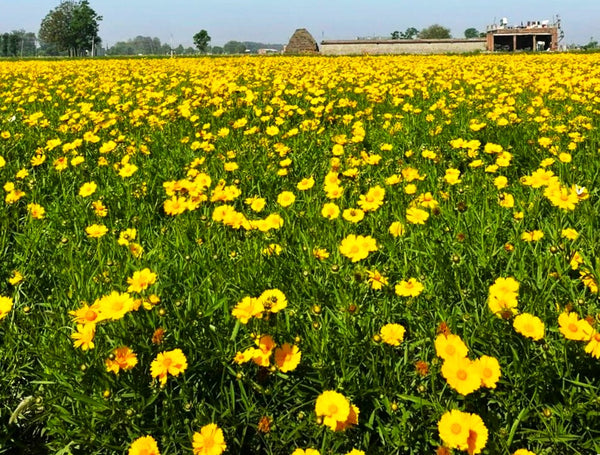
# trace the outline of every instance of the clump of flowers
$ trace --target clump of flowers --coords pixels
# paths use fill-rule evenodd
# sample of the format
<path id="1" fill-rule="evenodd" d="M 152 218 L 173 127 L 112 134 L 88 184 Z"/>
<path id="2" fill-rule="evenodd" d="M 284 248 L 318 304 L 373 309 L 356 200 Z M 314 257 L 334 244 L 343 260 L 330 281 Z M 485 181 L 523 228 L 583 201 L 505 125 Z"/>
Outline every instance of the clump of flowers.
<path id="1" fill-rule="evenodd" d="M 234 358 L 234 362 L 241 364 L 251 361 L 262 367 L 268 367 L 271 365 L 270 361 L 272 355 L 274 354 L 275 365 L 280 371 L 284 373 L 292 371 L 296 369 L 300 362 L 302 354 L 298 346 L 289 343 L 285 343 L 279 348 L 270 334 L 268 335 L 255 336 L 255 341 L 256 347 L 250 347 L 241 352 L 237 352 Z"/>
<path id="2" fill-rule="evenodd" d="M 343 239 L 339 248 L 341 254 L 348 258 L 354 263 L 366 258 L 369 254 L 371 252 L 377 251 L 378 249 L 375 239 L 370 236 L 366 236 L 350 234 Z"/>
<path id="3" fill-rule="evenodd" d="M 436 338 L 434 343 L 437 355 L 444 360 L 441 370 L 442 375 L 446 380 L 449 386 L 462 395 L 467 395 L 475 391 L 481 387 L 491 388 L 495 388 L 498 381 L 501 375 L 501 371 L 499 363 L 497 359 L 493 357 L 484 355 L 474 361 L 467 357 L 468 349 L 462 339 L 457 335 L 450 333 L 440 333 Z"/>
<path id="4" fill-rule="evenodd" d="M 518 297 L 519 284 L 513 277 L 504 278 L 500 277 L 490 286 L 489 291 L 488 304 L 491 311 L 497 316 L 503 318 L 508 318 L 517 313 Z"/>
<path id="5" fill-rule="evenodd" d="M 261 319 L 265 313 L 277 313 L 287 307 L 287 299 L 284 293 L 278 289 L 267 289 L 258 297 L 245 297 L 239 302 L 236 305 L 232 311 L 232 315 L 243 324 L 247 324 L 251 318 L 255 317 Z"/>

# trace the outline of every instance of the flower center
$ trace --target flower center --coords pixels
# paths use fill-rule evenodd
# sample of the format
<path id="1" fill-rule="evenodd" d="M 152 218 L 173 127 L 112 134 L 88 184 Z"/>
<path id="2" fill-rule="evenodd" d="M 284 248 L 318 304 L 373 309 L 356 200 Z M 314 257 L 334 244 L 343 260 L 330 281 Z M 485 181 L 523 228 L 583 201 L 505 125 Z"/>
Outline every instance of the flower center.
<path id="1" fill-rule="evenodd" d="M 466 380 L 467 376 L 467 372 L 466 371 L 461 369 L 457 371 L 457 378 L 460 380 Z"/>
<path id="2" fill-rule="evenodd" d="M 462 429 L 462 426 L 458 423 L 453 423 L 451 426 L 451 432 L 456 435 L 460 433 Z"/>
<path id="3" fill-rule="evenodd" d="M 578 331 L 578 327 L 575 323 L 571 323 L 570 325 L 569 323 L 568 329 L 572 332 L 576 332 Z"/>

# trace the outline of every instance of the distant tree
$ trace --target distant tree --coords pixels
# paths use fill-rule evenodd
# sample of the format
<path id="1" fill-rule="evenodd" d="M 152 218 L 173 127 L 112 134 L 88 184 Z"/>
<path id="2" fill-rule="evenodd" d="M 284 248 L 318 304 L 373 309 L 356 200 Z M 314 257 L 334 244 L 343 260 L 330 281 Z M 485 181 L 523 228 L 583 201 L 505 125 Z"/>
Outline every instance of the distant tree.
<path id="1" fill-rule="evenodd" d="M 63 1 L 53 10 L 48 13 L 42 21 L 39 33 L 39 37 L 42 42 L 55 46 L 60 51 L 68 51 L 70 56 L 82 55 L 86 51 L 90 51 L 92 47 L 100 45 L 101 40 L 98 36 L 99 23 L 102 19 L 89 5 L 89 1 L 85 0 L 76 1 L 70 0 L 68 1 Z"/>
<path id="2" fill-rule="evenodd" d="M 413 27 L 410 27 L 406 29 L 402 36 L 403 39 L 413 39 L 419 34 L 419 30 Z"/>
<path id="3" fill-rule="evenodd" d="M 466 39 L 478 38 L 480 35 L 479 31 L 477 29 L 473 28 L 469 28 L 464 31 L 464 35 Z"/>
<path id="4" fill-rule="evenodd" d="M 202 29 L 192 37 L 195 45 L 201 53 L 205 53 L 206 52 L 208 47 L 208 43 L 211 41 L 211 37 L 208 34 L 206 30 Z"/>
<path id="5" fill-rule="evenodd" d="M 598 41 L 591 37 L 588 43 L 580 47 L 583 49 L 586 50 L 593 50 L 598 49 Z"/>
<path id="6" fill-rule="evenodd" d="M 412 27 L 408 27 L 404 32 L 395 31 L 391 33 L 391 39 L 405 39 L 409 40 L 415 38 L 419 32 L 416 28 Z"/>
<path id="7" fill-rule="evenodd" d="M 243 42 L 233 41 L 229 41 L 223 46 L 223 50 L 225 54 L 240 54 L 245 52 L 246 48 L 246 47 Z"/>
<path id="8" fill-rule="evenodd" d="M 438 24 L 434 24 L 422 30 L 418 34 L 418 38 L 423 39 L 446 39 L 451 38 L 450 29 L 449 29 Z"/>
<path id="9" fill-rule="evenodd" d="M 224 53 L 224 51 L 223 47 L 217 46 L 213 46 L 210 51 L 213 54 L 219 55 Z"/>

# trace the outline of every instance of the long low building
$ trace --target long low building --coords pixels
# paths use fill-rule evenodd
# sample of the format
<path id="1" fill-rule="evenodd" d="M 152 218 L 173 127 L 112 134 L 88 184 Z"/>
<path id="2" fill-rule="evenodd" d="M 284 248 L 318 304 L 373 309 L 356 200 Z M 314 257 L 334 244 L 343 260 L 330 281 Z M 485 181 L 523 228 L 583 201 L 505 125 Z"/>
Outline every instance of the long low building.
<path id="1" fill-rule="evenodd" d="M 454 53 L 465 53 L 482 51 L 486 51 L 486 38 L 477 38 L 475 39 L 427 39 L 405 40 L 325 40 L 320 42 L 319 49 L 320 53 L 326 55 L 366 55 L 393 54 L 431 54 Z"/>

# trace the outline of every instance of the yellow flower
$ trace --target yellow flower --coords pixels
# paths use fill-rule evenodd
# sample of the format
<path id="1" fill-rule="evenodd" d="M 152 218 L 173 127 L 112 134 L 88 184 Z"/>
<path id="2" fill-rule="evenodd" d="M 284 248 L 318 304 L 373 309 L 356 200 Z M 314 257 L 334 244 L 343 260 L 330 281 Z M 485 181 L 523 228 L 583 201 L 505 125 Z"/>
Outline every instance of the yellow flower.
<path id="1" fill-rule="evenodd" d="M 437 336 L 434 342 L 436 353 L 437 356 L 445 360 L 455 357 L 466 357 L 468 353 L 468 348 L 460 337 L 454 334 L 444 334 L 442 333 Z"/>
<path id="2" fill-rule="evenodd" d="M 402 341 L 403 341 L 405 333 L 405 329 L 402 325 L 393 323 L 388 323 L 381 328 L 380 331 L 381 340 L 385 343 L 394 346 L 399 346 Z"/>
<path id="3" fill-rule="evenodd" d="M 339 207 L 334 203 L 325 203 L 322 208 L 321 213 L 322 216 L 330 220 L 336 219 L 339 215 L 340 211 Z"/>
<path id="4" fill-rule="evenodd" d="M 597 359 L 600 359 L 600 333 L 596 332 L 595 331 L 585 348 L 585 352 L 589 354 L 593 357 Z"/>
<path id="5" fill-rule="evenodd" d="M 291 455 L 320 455 L 320 453 L 318 450 L 310 448 L 305 449 L 305 450 L 300 448 L 296 448 L 292 453 Z"/>
<path id="6" fill-rule="evenodd" d="M 387 286 L 389 280 L 378 271 L 376 270 L 371 271 L 367 270 L 366 272 L 368 277 L 368 281 L 372 289 L 377 290 L 382 289 L 383 286 Z"/>
<path id="7" fill-rule="evenodd" d="M 254 317 L 261 318 L 264 311 L 264 307 L 262 303 L 259 299 L 252 297 L 245 297 L 239 302 L 238 302 L 232 311 L 232 315 L 237 319 L 243 324 L 247 324 L 250 318 Z"/>
<path id="8" fill-rule="evenodd" d="M 574 312 L 564 312 L 558 317 L 559 330 L 568 340 L 585 341 L 590 340 L 594 332 L 594 330 L 587 320 L 583 319 L 579 319 L 578 315 Z"/>
<path id="9" fill-rule="evenodd" d="M 195 432 L 193 435 L 192 446 L 194 455 L 219 455 L 225 451 L 227 447 L 223 432 L 216 424 L 212 423 L 204 426 L 200 429 L 200 432 Z"/>
<path id="10" fill-rule="evenodd" d="M 108 229 L 105 225 L 101 224 L 94 224 L 87 227 L 86 227 L 85 231 L 89 238 L 99 238 L 103 236 L 108 232 Z"/>
<path id="11" fill-rule="evenodd" d="M 534 242 L 539 241 L 542 237 L 543 239 L 544 235 L 543 231 L 539 230 L 534 230 L 532 231 L 526 231 L 522 233 L 521 238 L 523 241 L 528 242 Z"/>
<path id="12" fill-rule="evenodd" d="M 262 250 L 262 254 L 265 255 L 269 256 L 276 255 L 280 255 L 283 249 L 282 248 L 279 244 L 272 243 Z"/>
<path id="13" fill-rule="evenodd" d="M 353 262 L 357 262 L 367 257 L 370 252 L 377 251 L 377 247 L 375 239 L 369 236 L 349 234 L 342 241 L 339 248 L 341 254 L 348 258 Z"/>
<path id="14" fill-rule="evenodd" d="M 449 386 L 462 395 L 467 395 L 481 387 L 481 381 L 480 372 L 476 365 L 469 359 L 465 357 L 459 357 L 455 356 L 444 361 L 441 370 L 442 375 L 446 380 Z"/>
<path id="15" fill-rule="evenodd" d="M 425 224 L 425 223 L 429 217 L 429 213 L 419 208 L 412 207 L 406 210 L 406 217 L 407 221 L 413 224 Z"/>
<path id="16" fill-rule="evenodd" d="M 405 234 L 405 229 L 404 225 L 400 222 L 398 221 L 394 221 L 390 226 L 388 230 L 391 235 L 395 237 L 402 236 Z"/>
<path id="17" fill-rule="evenodd" d="M 184 212 L 188 209 L 188 205 L 187 201 L 185 197 L 178 197 L 174 195 L 171 199 L 165 200 L 163 204 L 163 208 L 166 214 L 174 216 L 180 214 Z"/>
<path id="18" fill-rule="evenodd" d="M 447 169 L 445 174 L 444 179 L 448 184 L 453 185 L 457 184 L 461 182 L 460 176 L 460 172 L 458 169 L 450 168 L 448 169 Z"/>
<path id="19" fill-rule="evenodd" d="M 92 181 L 93 182 L 88 182 L 83 184 L 80 188 L 79 191 L 79 195 L 85 198 L 85 197 L 89 197 L 91 195 L 95 192 L 97 188 L 97 184 L 96 183 Z"/>
<path id="20" fill-rule="evenodd" d="M 288 343 L 284 343 L 281 347 L 275 349 L 274 354 L 275 363 L 281 372 L 285 373 L 294 370 L 298 365 L 301 359 L 301 353 L 298 347 L 294 345 Z"/>
<path id="21" fill-rule="evenodd" d="M 139 438 L 134 441 L 129 448 L 128 455 L 161 455 L 156 441 L 153 437 L 148 435 Z"/>
<path id="22" fill-rule="evenodd" d="M 252 360 L 258 365 L 264 367 L 268 367 L 270 364 L 270 357 L 272 353 L 276 346 L 276 343 L 270 335 L 263 335 L 254 340 L 259 349 L 252 349 Z"/>
<path id="23" fill-rule="evenodd" d="M 122 318 L 129 312 L 133 310 L 134 305 L 134 301 L 128 293 L 121 293 L 114 291 L 107 295 L 102 297 L 95 302 L 98 307 L 101 319 L 106 319 L 117 320 Z"/>
<path id="24" fill-rule="evenodd" d="M 287 299 L 284 293 L 278 289 L 268 289 L 263 292 L 258 298 L 259 302 L 261 303 L 265 310 L 272 313 L 276 313 L 287 307 Z"/>
<path id="25" fill-rule="evenodd" d="M 252 197 L 250 198 L 246 198 L 244 202 L 246 203 L 244 204 L 250 205 L 251 210 L 255 212 L 261 212 L 264 208 L 266 204 L 266 200 L 264 198 L 256 197 Z"/>
<path id="26" fill-rule="evenodd" d="M 23 276 L 18 270 L 14 270 L 11 276 L 8 280 L 9 284 L 13 285 L 14 286 L 21 282 L 23 280 Z"/>
<path id="27" fill-rule="evenodd" d="M 511 455 L 536 455 L 535 453 L 526 449 L 522 448 L 517 450 Z"/>
<path id="28" fill-rule="evenodd" d="M 33 219 L 41 219 L 45 218 L 45 208 L 40 205 L 35 203 L 31 203 L 27 205 L 27 208 Z"/>
<path id="29" fill-rule="evenodd" d="M 339 393 L 334 391 L 329 390 L 324 392 L 316 399 L 315 412 L 317 417 L 323 417 L 323 424 L 335 431 L 338 425 L 338 422 L 345 422 L 350 414 L 350 403 L 346 397 Z"/>
<path id="30" fill-rule="evenodd" d="M 277 200 L 278 204 L 282 206 L 283 207 L 287 207 L 293 204 L 296 198 L 294 194 L 292 192 L 288 191 L 283 191 L 278 195 Z"/>
<path id="31" fill-rule="evenodd" d="M 466 442 L 469 437 L 468 414 L 457 410 L 452 410 L 445 413 L 438 422 L 438 431 L 441 439 L 448 447 L 453 448 L 462 449 L 466 447 Z"/>
<path id="32" fill-rule="evenodd" d="M 92 207 L 96 216 L 100 217 L 104 217 L 108 215 L 108 211 L 106 207 L 101 200 L 97 200 L 97 201 L 92 202 Z"/>
<path id="33" fill-rule="evenodd" d="M 143 270 L 134 272 L 132 277 L 127 278 L 127 282 L 129 285 L 127 292 L 134 292 L 139 293 L 143 291 L 156 282 L 157 275 L 148 268 L 144 268 Z"/>
<path id="34" fill-rule="evenodd" d="M 415 297 L 419 296 L 422 292 L 424 288 L 423 284 L 419 282 L 416 278 L 410 278 L 407 280 L 403 280 L 396 284 L 395 289 L 395 293 L 400 296 L 407 297 Z"/>
<path id="35" fill-rule="evenodd" d="M 314 177 L 310 176 L 312 177 L 302 179 L 297 185 L 297 189 L 301 191 L 305 191 L 313 187 L 315 183 Z"/>
<path id="36" fill-rule="evenodd" d="M 0 320 L 4 319 L 11 310 L 13 306 L 13 299 L 9 297 L 1 296 L 0 297 Z"/>
<path id="37" fill-rule="evenodd" d="M 342 214 L 342 217 L 346 220 L 352 223 L 357 223 L 363 219 L 365 215 L 364 211 L 360 209 L 351 208 L 349 209 L 345 209 Z"/>
<path id="38" fill-rule="evenodd" d="M 542 321 L 537 317 L 528 313 L 523 313 L 516 316 L 513 322 L 513 326 L 517 332 L 524 336 L 532 339 L 536 341 L 540 340 L 544 337 L 545 333 L 545 327 Z"/>
<path id="39" fill-rule="evenodd" d="M 162 386 L 166 384 L 168 374 L 173 376 L 177 376 L 188 368 L 187 360 L 181 349 L 178 348 L 170 351 L 165 351 L 158 354 L 155 360 L 152 361 L 151 366 L 151 376 L 154 378 L 158 377 Z"/>
<path id="40" fill-rule="evenodd" d="M 123 246 L 127 246 L 129 245 L 131 241 L 135 240 L 135 239 L 137 235 L 137 230 L 134 228 L 129 228 L 122 231 L 120 232 L 119 237 L 117 241 L 118 244 Z"/>
<path id="41" fill-rule="evenodd" d="M 327 250 L 328 249 L 320 248 L 314 248 L 313 251 L 313 255 L 316 259 L 321 260 L 323 260 L 329 258 L 330 254 Z"/>
<path id="42" fill-rule="evenodd" d="M 501 375 L 501 371 L 500 366 L 498 360 L 494 357 L 483 355 L 478 359 L 474 361 L 475 366 L 479 371 L 479 375 L 481 379 L 481 386 L 488 388 L 496 388 L 496 385 Z"/>
<path id="43" fill-rule="evenodd" d="M 115 349 L 112 353 L 111 357 L 107 358 L 105 361 L 106 368 L 108 372 L 112 372 L 119 375 L 120 370 L 126 371 L 132 369 L 138 362 L 136 354 L 127 346 L 123 346 Z"/>
<path id="44" fill-rule="evenodd" d="M 567 229 L 562 229 L 561 234 L 562 237 L 567 239 L 570 240 L 575 240 L 579 237 L 579 233 L 574 229 L 570 228 L 565 228 Z"/>
<path id="45" fill-rule="evenodd" d="M 73 342 L 74 347 L 79 348 L 79 347 L 84 351 L 95 348 L 94 342 L 93 342 L 95 334 L 95 324 L 77 324 L 77 331 L 71 334 L 71 338 L 76 341 Z"/>

